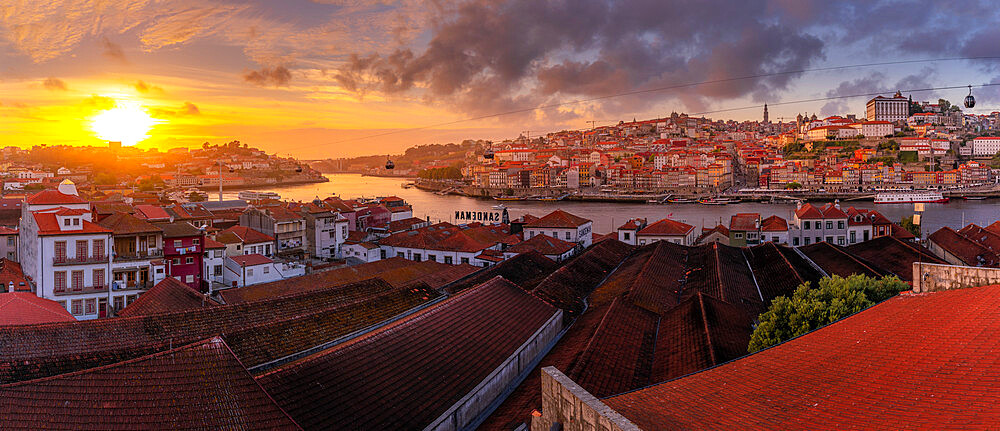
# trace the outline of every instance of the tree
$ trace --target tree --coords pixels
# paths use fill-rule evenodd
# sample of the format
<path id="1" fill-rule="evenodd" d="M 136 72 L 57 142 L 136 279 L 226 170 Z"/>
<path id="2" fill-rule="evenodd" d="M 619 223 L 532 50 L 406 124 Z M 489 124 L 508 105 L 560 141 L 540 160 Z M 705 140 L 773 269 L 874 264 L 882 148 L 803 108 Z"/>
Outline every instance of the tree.
<path id="1" fill-rule="evenodd" d="M 791 297 L 781 296 L 774 299 L 766 312 L 760 315 L 759 323 L 752 334 L 748 350 L 755 352 L 804 334 L 863 310 L 868 307 L 891 297 L 908 288 L 907 284 L 894 276 L 878 278 L 855 274 L 845 278 L 839 276 L 825 277 L 819 281 L 817 288 L 812 288 L 809 282 L 799 285 Z"/>
<path id="2" fill-rule="evenodd" d="M 921 236 L 921 230 L 920 225 L 913 223 L 913 216 L 903 216 L 900 222 L 900 226 L 918 238 L 922 237 Z"/>
<path id="3" fill-rule="evenodd" d="M 990 166 L 995 169 L 1000 167 L 1000 151 L 999 151 L 993 155 L 990 161 Z"/>
<path id="4" fill-rule="evenodd" d="M 794 182 L 790 182 L 786 185 L 786 189 L 793 190 L 801 189 L 802 188 L 802 184 L 792 181 Z"/>
<path id="5" fill-rule="evenodd" d="M 188 200 L 191 202 L 201 202 L 206 200 L 205 196 L 194 191 L 193 191 L 188 194 Z"/>

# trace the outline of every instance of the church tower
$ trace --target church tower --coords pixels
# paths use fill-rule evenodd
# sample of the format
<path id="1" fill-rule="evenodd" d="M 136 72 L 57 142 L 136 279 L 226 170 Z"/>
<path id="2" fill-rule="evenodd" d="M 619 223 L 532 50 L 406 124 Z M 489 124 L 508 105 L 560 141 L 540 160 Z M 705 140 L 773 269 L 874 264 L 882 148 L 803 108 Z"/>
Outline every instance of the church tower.
<path id="1" fill-rule="evenodd" d="M 769 123 L 769 116 L 768 111 L 767 104 L 764 105 L 763 118 L 763 123 Z"/>

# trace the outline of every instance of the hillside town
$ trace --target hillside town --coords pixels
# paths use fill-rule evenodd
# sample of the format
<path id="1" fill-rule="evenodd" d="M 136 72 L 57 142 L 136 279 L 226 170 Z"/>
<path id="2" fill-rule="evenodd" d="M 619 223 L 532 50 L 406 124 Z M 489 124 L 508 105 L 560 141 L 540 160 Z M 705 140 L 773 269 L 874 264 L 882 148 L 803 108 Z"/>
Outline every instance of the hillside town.
<path id="1" fill-rule="evenodd" d="M 590 188 L 622 194 L 647 193 L 669 193 L 682 196 L 710 196 L 740 190 L 792 190 L 837 193 L 863 193 L 892 188 L 947 190 L 988 185 L 996 182 L 1000 144 L 1000 111 L 985 115 L 964 113 L 946 100 L 916 102 L 898 92 L 890 97 L 878 96 L 868 101 L 864 115 L 846 114 L 819 118 L 814 114 L 771 120 L 765 104 L 761 121 L 725 121 L 674 113 L 667 117 L 551 133 L 533 138 L 523 134 L 516 139 L 482 144 L 466 158 L 462 176 L 473 189 L 467 194 L 512 195 L 523 198 L 551 196 L 553 191 L 580 193 Z"/>

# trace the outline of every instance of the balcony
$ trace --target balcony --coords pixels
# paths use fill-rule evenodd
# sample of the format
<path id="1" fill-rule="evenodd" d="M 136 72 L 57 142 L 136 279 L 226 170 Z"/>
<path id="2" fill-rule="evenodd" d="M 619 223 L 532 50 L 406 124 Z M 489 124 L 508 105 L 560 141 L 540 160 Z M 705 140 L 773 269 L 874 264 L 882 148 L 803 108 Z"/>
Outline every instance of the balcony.
<path id="1" fill-rule="evenodd" d="M 121 253 L 115 253 L 114 258 L 115 262 L 145 260 L 163 257 L 163 249 L 155 249 L 157 250 L 145 251 L 141 251 Z"/>
<path id="2" fill-rule="evenodd" d="M 54 291 L 54 296 L 64 296 L 106 292 L 108 291 L 108 286 L 82 286 L 84 287 L 76 288 L 68 287 L 62 291 Z"/>
<path id="3" fill-rule="evenodd" d="M 150 281 L 143 282 L 131 281 L 127 281 L 117 280 L 112 282 L 112 291 L 128 290 L 132 290 L 136 289 L 141 290 L 147 290 L 153 287 L 153 283 Z"/>
<path id="4" fill-rule="evenodd" d="M 76 256 L 72 257 L 66 256 L 59 257 L 61 256 L 54 257 L 52 262 L 54 266 L 75 265 L 93 264 L 108 263 L 108 255 L 104 255 L 100 256 Z"/>

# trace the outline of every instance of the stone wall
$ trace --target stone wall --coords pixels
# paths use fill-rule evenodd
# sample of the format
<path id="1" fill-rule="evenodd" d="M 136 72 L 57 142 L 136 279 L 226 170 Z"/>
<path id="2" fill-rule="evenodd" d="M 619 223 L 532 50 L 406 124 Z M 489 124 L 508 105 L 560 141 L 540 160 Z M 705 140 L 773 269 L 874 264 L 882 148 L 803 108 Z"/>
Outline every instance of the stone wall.
<path id="1" fill-rule="evenodd" d="M 995 284 L 1000 284 L 1000 268 L 989 268 L 936 264 L 913 262 L 913 293 L 930 292 Z"/>
<path id="2" fill-rule="evenodd" d="M 623 416 L 609 407 L 555 368 L 550 366 L 542 369 L 541 377 L 542 393 L 542 415 L 532 414 L 531 431 L 549 431 L 554 423 L 560 422 L 562 431 L 639 431 L 638 427 Z"/>

